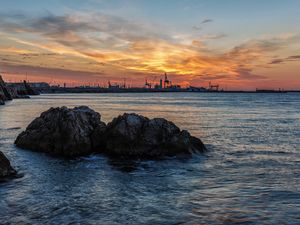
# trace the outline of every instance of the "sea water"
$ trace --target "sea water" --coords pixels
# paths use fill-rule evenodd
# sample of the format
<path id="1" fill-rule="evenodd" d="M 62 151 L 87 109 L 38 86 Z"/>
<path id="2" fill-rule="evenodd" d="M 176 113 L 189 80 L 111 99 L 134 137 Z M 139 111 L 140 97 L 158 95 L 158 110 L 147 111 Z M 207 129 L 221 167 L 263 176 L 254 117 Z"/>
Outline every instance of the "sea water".
<path id="1" fill-rule="evenodd" d="M 0 183 L 0 224 L 150 224 L 292 224 L 300 224 L 300 94 L 292 93 L 257 94 L 245 93 L 136 93 L 121 94 L 58 94 L 34 96 L 30 99 L 16 99 L 0 107 L 0 150 L 6 154 L 19 174 L 18 178 Z M 13 143 L 18 134 L 36 117 L 49 108 L 65 105 L 69 107 L 86 105 L 101 113 L 103 122 L 109 122 L 115 117 L 126 112 L 134 112 L 151 118 L 162 117 L 172 121 L 181 128 L 202 139 L 209 151 L 202 155 L 196 155 L 189 159 L 170 158 L 159 161 L 139 161 L 131 162 L 113 161 L 102 155 L 94 155 L 71 160 L 53 158 L 46 154 L 28 151 L 16 148 Z"/>

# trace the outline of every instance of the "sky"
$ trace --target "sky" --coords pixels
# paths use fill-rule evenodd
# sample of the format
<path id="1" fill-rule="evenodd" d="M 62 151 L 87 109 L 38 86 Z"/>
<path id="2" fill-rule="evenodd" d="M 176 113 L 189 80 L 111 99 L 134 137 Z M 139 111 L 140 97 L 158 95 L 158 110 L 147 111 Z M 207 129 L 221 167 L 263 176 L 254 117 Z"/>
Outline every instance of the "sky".
<path id="1" fill-rule="evenodd" d="M 129 86 L 143 86 L 145 79 L 154 84 L 166 73 L 174 83 L 184 86 L 208 86 L 209 82 L 216 84 L 227 90 L 254 90 L 258 88 L 279 89 L 300 89 L 300 1 L 296 0 L 154 0 L 49 0 L 45 1 L 35 0 L 0 0 L 0 74 L 8 81 L 19 81 L 25 79 L 32 81 L 44 81 L 55 84 L 67 83 L 68 86 L 99 84 L 105 86 L 107 82 L 116 83 L 126 82 Z"/>

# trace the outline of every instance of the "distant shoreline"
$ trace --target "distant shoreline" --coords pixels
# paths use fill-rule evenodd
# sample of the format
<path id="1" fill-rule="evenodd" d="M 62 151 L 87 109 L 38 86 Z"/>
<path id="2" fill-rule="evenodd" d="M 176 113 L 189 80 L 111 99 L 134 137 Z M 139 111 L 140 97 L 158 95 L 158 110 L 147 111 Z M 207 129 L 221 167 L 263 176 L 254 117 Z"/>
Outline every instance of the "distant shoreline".
<path id="1" fill-rule="evenodd" d="M 258 94 L 265 93 L 270 93 L 268 94 L 276 93 L 276 94 L 280 93 L 282 94 L 290 92 L 300 92 L 300 90 L 292 91 L 280 91 L 274 90 L 242 91 L 232 91 L 234 90 L 228 91 L 223 90 L 221 91 L 192 91 L 187 89 L 173 90 L 164 89 L 160 90 L 156 89 L 134 88 L 119 89 L 99 88 L 52 88 L 50 89 L 45 90 L 41 90 L 39 91 L 43 94 L 51 94 L 78 93 L 129 93 L 254 93 Z"/>

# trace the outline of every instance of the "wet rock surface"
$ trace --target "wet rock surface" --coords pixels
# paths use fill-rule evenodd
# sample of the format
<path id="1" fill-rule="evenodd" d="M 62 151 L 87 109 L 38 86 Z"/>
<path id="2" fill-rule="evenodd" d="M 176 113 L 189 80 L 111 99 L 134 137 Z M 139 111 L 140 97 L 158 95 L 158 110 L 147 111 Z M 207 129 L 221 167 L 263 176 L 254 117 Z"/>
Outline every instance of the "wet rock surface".
<path id="1" fill-rule="evenodd" d="M 14 143 L 19 147 L 32 150 L 50 153 L 56 155 L 73 157 L 74 156 L 88 155 L 93 152 L 94 146 L 93 147 L 92 136 L 97 127 L 105 127 L 105 124 L 101 120 L 100 114 L 85 106 L 81 106 L 71 109 L 66 107 L 56 108 L 51 108 L 47 111 L 43 113 L 30 124 L 25 131 L 20 134 Z"/>
<path id="2" fill-rule="evenodd" d="M 16 172 L 12 167 L 9 160 L 7 158 L 0 150 L 0 178 L 2 178 L 14 175 L 16 174 Z"/>
<path id="3" fill-rule="evenodd" d="M 81 106 L 73 109 L 69 109 L 65 107 L 57 108 L 52 108 L 43 113 L 28 126 L 26 130 L 17 137 L 15 144 L 19 147 L 32 150 L 45 152 L 57 155 L 66 156 L 75 156 L 86 155 L 94 152 L 103 153 L 112 157 L 116 157 L 134 159 L 138 158 L 143 159 L 149 158 L 154 159 L 162 158 L 167 156 L 188 155 L 195 153 L 204 152 L 206 149 L 201 140 L 190 135 L 188 131 L 180 130 L 174 123 L 162 118 L 151 119 L 137 114 L 124 114 L 119 116 L 106 125 L 101 120 L 100 114 L 85 106 Z"/>
<path id="4" fill-rule="evenodd" d="M 161 158 L 167 156 L 175 156 L 181 154 L 190 154 L 205 151 L 205 147 L 200 140 L 192 136 L 185 130 L 181 130 L 173 123 L 162 118 L 149 119 L 145 117 L 135 114 L 125 114 L 116 118 L 110 123 L 107 125 L 106 136 L 106 151 L 109 155 L 133 158 Z"/>

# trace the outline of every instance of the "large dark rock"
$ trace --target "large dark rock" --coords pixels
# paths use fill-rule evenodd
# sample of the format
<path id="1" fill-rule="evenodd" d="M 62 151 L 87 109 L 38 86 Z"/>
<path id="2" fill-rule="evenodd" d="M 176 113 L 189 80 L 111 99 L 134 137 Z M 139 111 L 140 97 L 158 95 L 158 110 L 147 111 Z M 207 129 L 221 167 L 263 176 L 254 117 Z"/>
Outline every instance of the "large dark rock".
<path id="1" fill-rule="evenodd" d="M 182 131 L 173 123 L 161 118 L 150 119 L 136 114 L 125 114 L 116 118 L 110 123 L 107 126 L 105 134 L 106 138 L 106 153 L 113 156 L 129 158 L 161 158 L 167 156 L 175 156 L 181 154 L 188 154 L 205 151 L 205 146 L 199 139 L 191 136 L 187 131 L 183 130 Z"/>
<path id="2" fill-rule="evenodd" d="M 105 128 L 105 124 L 101 120 L 100 114 L 85 106 L 83 106 L 70 109 L 66 107 L 56 108 L 51 108 L 47 111 L 43 113 L 30 124 L 25 131 L 18 136 L 15 143 L 18 147 L 36 151 L 40 151 L 62 156 L 67 156 L 69 157 L 85 155 L 92 153 L 95 145 L 92 140 L 92 136 L 95 130 L 97 130 L 99 135 L 101 134 L 100 129 Z M 97 144 L 98 147 L 101 144 Z"/>
<path id="3" fill-rule="evenodd" d="M 0 178 L 1 178 L 14 175 L 16 174 L 16 172 L 11 166 L 10 162 L 2 152 L 0 150 Z"/>
<path id="4" fill-rule="evenodd" d="M 73 109 L 69 109 L 65 107 L 59 108 L 52 108 L 43 113 L 30 124 L 25 131 L 20 134 L 14 143 L 19 147 L 32 150 L 45 152 L 62 156 L 77 156 L 86 155 L 95 152 L 104 153 L 110 156 L 123 158 L 134 159 L 138 158 L 143 159 L 151 158 L 155 159 L 167 156 L 174 156 L 183 154 L 188 155 L 205 151 L 205 147 L 199 139 L 191 136 L 187 131 L 181 130 L 173 123 L 161 118 L 149 119 L 140 115 L 134 114 L 125 114 L 116 118 L 106 126 L 100 119 L 100 114 L 85 106 L 81 106 Z"/>

